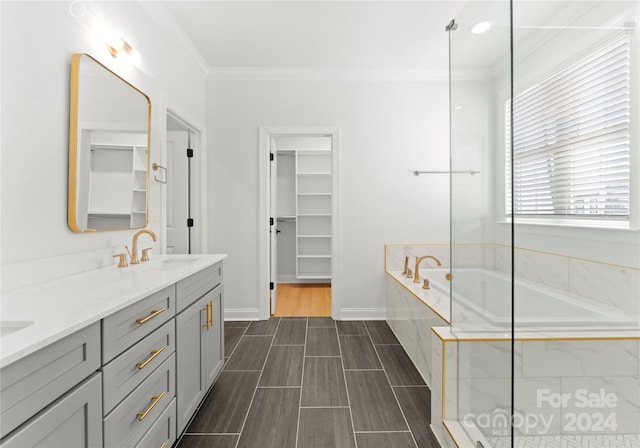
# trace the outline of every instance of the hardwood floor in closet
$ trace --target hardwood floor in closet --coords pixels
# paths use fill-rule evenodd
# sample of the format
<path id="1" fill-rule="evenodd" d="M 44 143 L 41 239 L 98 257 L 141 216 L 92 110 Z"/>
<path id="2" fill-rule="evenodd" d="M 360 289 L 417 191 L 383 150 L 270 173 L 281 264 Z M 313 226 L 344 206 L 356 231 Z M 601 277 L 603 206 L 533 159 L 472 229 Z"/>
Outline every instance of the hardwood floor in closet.
<path id="1" fill-rule="evenodd" d="M 326 317 L 331 316 L 331 284 L 304 284 L 278 283 L 277 290 L 278 297 L 274 316 L 281 317 Z"/>

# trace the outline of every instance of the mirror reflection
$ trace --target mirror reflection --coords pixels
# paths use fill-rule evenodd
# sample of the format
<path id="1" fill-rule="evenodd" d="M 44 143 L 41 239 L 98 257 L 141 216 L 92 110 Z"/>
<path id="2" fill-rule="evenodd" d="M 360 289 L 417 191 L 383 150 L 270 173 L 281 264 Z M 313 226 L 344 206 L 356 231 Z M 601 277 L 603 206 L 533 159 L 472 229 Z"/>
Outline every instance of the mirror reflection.
<path id="1" fill-rule="evenodd" d="M 70 107 L 69 188 L 68 222 L 70 229 L 76 232 L 87 232 L 146 227 L 148 216 L 148 148 L 149 144 L 150 102 L 146 95 L 86 54 L 74 54 L 72 60 Z"/>

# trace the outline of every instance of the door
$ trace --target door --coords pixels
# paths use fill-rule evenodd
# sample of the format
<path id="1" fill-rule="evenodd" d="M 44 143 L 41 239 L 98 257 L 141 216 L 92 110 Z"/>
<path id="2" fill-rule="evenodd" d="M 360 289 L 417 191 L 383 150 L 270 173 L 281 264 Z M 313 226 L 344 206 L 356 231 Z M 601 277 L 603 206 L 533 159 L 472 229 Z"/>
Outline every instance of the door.
<path id="1" fill-rule="evenodd" d="M 270 159 L 270 290 L 270 314 L 273 315 L 276 309 L 277 295 L 277 253 L 277 236 L 279 232 L 277 228 L 278 223 L 277 193 L 277 152 L 274 138 L 272 138 L 270 148 L 271 148 Z"/>
<path id="2" fill-rule="evenodd" d="M 194 198 L 194 189 L 196 166 L 198 162 L 198 150 L 199 134 L 192 127 L 168 113 L 166 135 L 167 157 L 167 253 L 182 254 L 189 254 L 194 252 L 198 246 L 196 226 L 198 221 L 193 219 L 195 213 L 194 206 L 197 202 Z"/>

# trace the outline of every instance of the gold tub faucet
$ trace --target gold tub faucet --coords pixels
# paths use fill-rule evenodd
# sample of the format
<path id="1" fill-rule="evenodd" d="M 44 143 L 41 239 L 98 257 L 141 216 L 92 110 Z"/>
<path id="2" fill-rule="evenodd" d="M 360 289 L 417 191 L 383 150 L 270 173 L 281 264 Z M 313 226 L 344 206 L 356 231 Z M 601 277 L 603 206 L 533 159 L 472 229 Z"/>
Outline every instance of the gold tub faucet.
<path id="1" fill-rule="evenodd" d="M 140 235 L 145 233 L 151 236 L 154 242 L 158 240 L 154 232 L 148 229 L 142 229 L 135 233 L 133 237 L 132 248 L 131 259 L 130 264 L 138 264 L 141 262 L 138 258 L 138 251 L 137 246 Z"/>
<path id="2" fill-rule="evenodd" d="M 416 283 L 420 283 L 419 270 L 419 265 L 422 260 L 429 258 L 433 259 L 437 264 L 437 266 L 441 266 L 441 262 L 435 257 L 430 255 L 426 255 L 428 256 L 416 257 L 416 260 L 414 272 L 414 277 L 413 282 Z"/>

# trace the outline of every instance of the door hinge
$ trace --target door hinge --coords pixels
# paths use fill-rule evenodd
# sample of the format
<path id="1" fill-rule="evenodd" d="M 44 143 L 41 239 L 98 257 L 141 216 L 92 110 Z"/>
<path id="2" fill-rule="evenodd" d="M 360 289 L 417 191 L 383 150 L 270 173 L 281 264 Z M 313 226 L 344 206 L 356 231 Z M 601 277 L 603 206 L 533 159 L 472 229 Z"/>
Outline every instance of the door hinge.
<path id="1" fill-rule="evenodd" d="M 274 161 L 274 153 L 271 152 L 270 155 L 270 161 Z"/>
<path id="2" fill-rule="evenodd" d="M 272 217 L 270 218 L 269 219 L 269 223 L 272 227 L 274 224 L 274 218 Z"/>
<path id="3" fill-rule="evenodd" d="M 194 155 L 194 150 L 190 148 L 187 148 L 187 156 L 188 158 L 192 158 Z"/>
<path id="4" fill-rule="evenodd" d="M 271 289 L 269 290 L 274 290 L 274 282 L 270 282 L 269 288 Z"/>
<path id="5" fill-rule="evenodd" d="M 192 218 L 188 218 L 187 221 L 187 227 L 189 227 L 189 228 L 194 226 L 194 219 Z"/>

